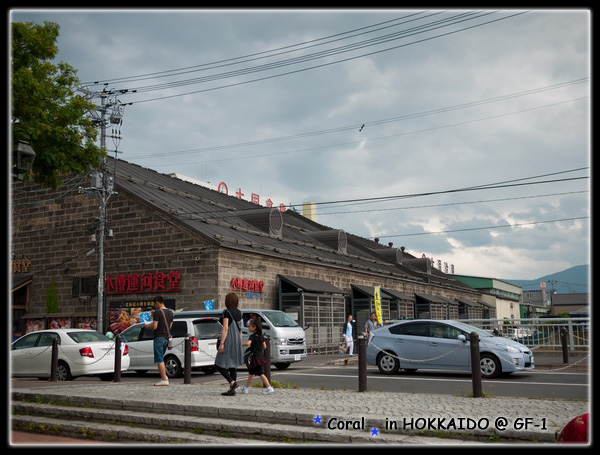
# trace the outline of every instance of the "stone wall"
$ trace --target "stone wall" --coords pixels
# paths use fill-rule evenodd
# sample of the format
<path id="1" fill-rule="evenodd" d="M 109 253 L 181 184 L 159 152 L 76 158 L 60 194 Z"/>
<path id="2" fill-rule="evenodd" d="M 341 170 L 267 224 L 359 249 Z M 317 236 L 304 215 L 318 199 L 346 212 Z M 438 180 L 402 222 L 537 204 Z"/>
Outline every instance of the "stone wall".
<path id="1" fill-rule="evenodd" d="M 95 197 L 78 194 L 77 187 L 86 185 L 85 178 L 71 181 L 56 192 L 32 184 L 17 182 L 13 186 L 11 210 L 11 259 L 26 259 L 30 265 L 28 273 L 33 275 L 26 318 L 47 317 L 46 296 L 50 281 L 54 281 L 59 302 L 57 312 L 50 315 L 62 318 L 87 316 L 94 317 L 97 313 L 97 293 L 98 253 L 86 254 L 97 245 L 90 237 L 97 232 L 98 202 Z M 206 296 L 217 293 L 217 249 L 181 225 L 172 222 L 169 218 L 124 194 L 115 194 L 109 200 L 107 214 L 107 229 L 112 229 L 114 237 L 105 237 L 105 275 L 110 276 L 177 271 L 182 275 L 180 282 L 181 292 L 161 294 L 166 298 L 175 298 L 177 308 L 192 307 Z M 151 300 L 157 292 L 148 293 L 106 294 L 106 309 L 113 300 Z M 91 289 L 75 289 L 74 278 L 91 280 Z"/>

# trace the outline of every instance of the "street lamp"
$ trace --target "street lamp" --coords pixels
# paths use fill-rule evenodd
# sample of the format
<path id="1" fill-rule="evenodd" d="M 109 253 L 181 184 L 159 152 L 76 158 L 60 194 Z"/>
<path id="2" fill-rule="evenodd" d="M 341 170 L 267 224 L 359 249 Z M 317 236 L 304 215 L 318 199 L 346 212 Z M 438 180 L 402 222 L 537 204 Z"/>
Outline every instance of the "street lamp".
<path id="1" fill-rule="evenodd" d="M 24 176 L 32 171 L 34 159 L 36 155 L 33 149 L 27 142 L 21 141 L 15 141 L 13 144 L 13 158 L 12 175 L 18 179 L 23 180 Z"/>

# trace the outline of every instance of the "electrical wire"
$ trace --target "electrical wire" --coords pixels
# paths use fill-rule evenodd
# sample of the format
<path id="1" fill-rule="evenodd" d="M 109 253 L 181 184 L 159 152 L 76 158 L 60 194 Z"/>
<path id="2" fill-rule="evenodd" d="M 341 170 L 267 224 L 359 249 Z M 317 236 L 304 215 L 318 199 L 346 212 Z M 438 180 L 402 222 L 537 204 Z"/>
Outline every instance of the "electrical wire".
<path id="1" fill-rule="evenodd" d="M 373 126 L 413 119 L 435 114 L 444 113 L 467 108 L 526 96 L 582 83 L 590 81 L 588 77 L 555 84 L 471 102 L 414 113 L 377 120 L 362 122 L 367 126 Z M 273 143 L 340 132 L 356 130 L 360 125 L 353 124 L 344 126 L 304 133 L 232 144 L 191 149 L 185 150 L 153 153 L 134 156 L 135 159 L 203 153 Z M 554 103 L 545 106 L 499 115 L 501 116 L 510 115 L 550 106 L 554 106 L 563 103 Z M 494 116 L 468 121 L 472 122 L 499 117 Z M 573 100 L 568 100 L 564 103 L 588 98 L 584 97 Z M 462 122 L 448 126 L 454 126 L 466 123 Z M 339 144 L 338 145 L 347 145 L 355 142 Z M 369 141 L 369 139 L 363 139 L 358 142 Z M 253 158 L 257 156 L 247 156 L 243 158 Z M 292 152 L 280 152 L 284 153 L 294 153 Z M 222 158 L 216 161 L 223 161 Z"/>
<path id="2" fill-rule="evenodd" d="M 509 228 L 542 224 L 553 223 L 557 222 L 581 220 L 591 218 L 588 216 L 584 216 L 580 217 L 567 218 L 519 223 L 501 225 L 477 227 L 473 228 L 466 228 L 449 230 L 437 231 L 403 234 L 381 235 L 369 237 L 370 238 L 385 238 L 400 237 L 417 236 L 426 235 L 443 234 L 481 230 L 487 230 L 505 228 Z"/>
<path id="3" fill-rule="evenodd" d="M 355 44 L 348 47 L 341 47 L 331 50 L 313 54 L 295 59 L 290 59 L 256 67 L 248 68 L 239 72 L 220 73 L 206 78 L 186 79 L 172 83 L 168 85 L 162 84 L 128 89 L 128 94 L 134 94 L 141 91 L 158 90 L 186 85 L 212 81 L 272 69 L 339 54 L 388 41 L 404 37 L 402 36 L 380 38 L 375 42 L 364 42 L 360 45 Z M 349 61 L 428 41 L 489 24 L 518 16 L 527 12 L 517 12 L 517 13 L 502 17 L 488 20 L 488 21 L 454 30 L 391 47 L 341 59 L 282 73 L 205 89 L 148 99 L 133 101 L 132 104 L 136 104 L 194 94 L 242 85 L 297 73 Z M 455 23 L 439 25 L 439 21 L 421 26 L 424 29 L 416 31 L 411 29 L 410 33 L 405 31 L 400 34 L 408 34 L 422 33 L 465 21 L 490 15 L 496 12 L 484 12 L 475 17 L 465 18 L 465 14 L 472 15 L 476 13 L 463 13 L 443 20 L 447 22 L 454 19 Z"/>

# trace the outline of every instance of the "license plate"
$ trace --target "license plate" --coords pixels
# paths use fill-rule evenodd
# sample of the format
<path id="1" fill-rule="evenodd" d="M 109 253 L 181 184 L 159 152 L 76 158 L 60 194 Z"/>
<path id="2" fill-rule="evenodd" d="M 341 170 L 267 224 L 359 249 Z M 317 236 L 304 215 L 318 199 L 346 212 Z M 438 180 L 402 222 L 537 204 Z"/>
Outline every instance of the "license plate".
<path id="1" fill-rule="evenodd" d="M 301 355 L 295 355 L 294 358 L 295 361 L 300 361 L 301 359 Z"/>

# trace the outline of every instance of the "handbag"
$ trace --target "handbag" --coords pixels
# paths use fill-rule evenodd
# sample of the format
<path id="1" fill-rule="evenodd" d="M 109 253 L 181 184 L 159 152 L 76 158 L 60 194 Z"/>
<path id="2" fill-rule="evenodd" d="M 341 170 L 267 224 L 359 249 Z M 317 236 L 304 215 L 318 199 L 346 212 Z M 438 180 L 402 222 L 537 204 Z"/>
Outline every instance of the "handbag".
<path id="1" fill-rule="evenodd" d="M 165 324 L 167 328 L 168 338 L 168 342 L 167 349 L 169 350 L 173 349 L 174 345 L 173 344 L 173 338 L 170 333 L 170 330 L 168 322 L 165 314 L 163 309 L 163 315 L 165 318 Z"/>
<path id="2" fill-rule="evenodd" d="M 253 356 L 252 354 L 251 359 L 249 366 L 251 368 L 259 366 L 266 366 L 268 363 L 267 358 L 263 356 L 259 357 Z"/>

